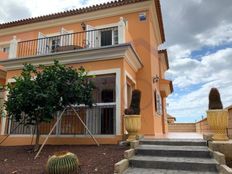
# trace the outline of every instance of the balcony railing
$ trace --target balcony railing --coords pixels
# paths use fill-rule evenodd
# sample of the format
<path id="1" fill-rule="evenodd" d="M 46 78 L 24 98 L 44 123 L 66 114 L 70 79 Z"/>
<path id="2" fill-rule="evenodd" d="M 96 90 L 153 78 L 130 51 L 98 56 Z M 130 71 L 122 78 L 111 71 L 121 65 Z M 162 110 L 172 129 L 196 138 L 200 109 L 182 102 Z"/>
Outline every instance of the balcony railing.
<path id="1" fill-rule="evenodd" d="M 37 39 L 19 42 L 18 41 L 17 50 L 17 57 L 27 57 L 39 55 L 44 55 L 61 52 L 82 49 L 91 48 L 95 48 L 112 45 L 116 45 L 119 44 L 119 27 L 117 26 L 118 27 L 113 27 L 101 29 L 92 30 L 86 31 L 67 34 L 54 36 L 52 37 L 48 37 L 42 36 L 41 38 Z"/>
<path id="2" fill-rule="evenodd" d="M 112 135 L 116 133 L 116 120 L 115 122 L 116 116 L 116 108 L 114 103 L 110 104 L 104 104 L 97 106 L 93 106 L 92 108 L 80 107 L 77 109 L 80 116 L 87 126 L 93 135 Z M 71 109 L 68 109 L 65 113 L 62 118 L 57 125 L 55 130 L 52 133 L 52 135 L 87 135 L 88 133 L 85 128 L 81 123 L 80 121 Z M 24 124 L 19 125 L 19 123 L 12 120 L 13 121 L 9 121 L 9 125 L 8 132 L 9 134 L 18 135 L 33 135 L 35 131 L 34 126 L 28 125 L 22 125 Z M 56 122 L 56 119 L 55 119 L 49 123 L 43 123 L 39 126 L 40 132 L 41 134 L 46 135 L 48 134 L 53 126 Z"/>

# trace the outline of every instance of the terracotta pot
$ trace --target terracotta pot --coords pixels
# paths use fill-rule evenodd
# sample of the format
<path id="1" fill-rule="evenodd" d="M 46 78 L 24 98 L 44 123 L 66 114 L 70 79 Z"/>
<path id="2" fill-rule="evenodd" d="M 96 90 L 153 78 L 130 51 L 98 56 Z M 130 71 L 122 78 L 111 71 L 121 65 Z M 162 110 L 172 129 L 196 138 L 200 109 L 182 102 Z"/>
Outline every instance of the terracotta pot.
<path id="1" fill-rule="evenodd" d="M 228 136 L 226 134 L 226 130 L 228 127 L 228 117 L 229 115 L 227 110 L 208 110 L 207 113 L 207 121 L 214 134 L 212 138 L 216 141 L 226 141 L 228 140 Z"/>
<path id="2" fill-rule="evenodd" d="M 125 115 L 125 128 L 127 131 L 129 136 L 127 140 L 128 141 L 132 141 L 136 139 L 136 136 L 138 136 L 138 133 L 141 129 L 141 115 Z"/>

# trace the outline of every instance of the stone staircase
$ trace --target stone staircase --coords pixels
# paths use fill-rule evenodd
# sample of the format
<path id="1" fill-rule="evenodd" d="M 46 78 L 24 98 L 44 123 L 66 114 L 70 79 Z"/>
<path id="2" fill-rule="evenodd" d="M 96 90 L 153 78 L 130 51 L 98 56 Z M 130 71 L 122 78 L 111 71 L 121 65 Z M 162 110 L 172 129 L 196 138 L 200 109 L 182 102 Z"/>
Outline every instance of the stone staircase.
<path id="1" fill-rule="evenodd" d="M 177 140 L 172 139 L 168 140 L 162 139 L 164 140 L 141 140 L 139 145 L 136 149 L 136 155 L 132 157 L 129 161 L 129 168 L 123 174 L 195 174 L 217 174 L 218 172 L 217 167 L 218 163 L 211 156 L 205 141 L 201 140 L 185 140 L 181 139 Z"/>

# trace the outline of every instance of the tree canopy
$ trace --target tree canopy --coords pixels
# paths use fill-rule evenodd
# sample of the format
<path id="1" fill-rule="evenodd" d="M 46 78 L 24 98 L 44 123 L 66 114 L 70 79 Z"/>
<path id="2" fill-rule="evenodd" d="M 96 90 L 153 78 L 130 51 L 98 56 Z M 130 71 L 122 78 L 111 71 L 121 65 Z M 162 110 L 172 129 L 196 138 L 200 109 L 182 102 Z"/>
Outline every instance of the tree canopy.
<path id="1" fill-rule="evenodd" d="M 83 67 L 79 68 L 78 70 L 61 64 L 57 61 L 54 61 L 54 64 L 50 66 L 45 66 L 41 65 L 37 68 L 30 64 L 25 64 L 20 77 L 14 77 L 15 82 L 7 85 L 9 93 L 8 94 L 8 99 L 5 103 L 7 113 L 9 117 L 18 121 L 24 119 L 26 124 L 37 125 L 38 130 L 38 125 L 42 122 L 48 122 L 52 120 L 56 112 L 62 110 L 69 105 L 75 105 L 84 104 L 92 107 L 92 93 L 94 86 L 89 79 L 90 77 L 86 71 Z"/>

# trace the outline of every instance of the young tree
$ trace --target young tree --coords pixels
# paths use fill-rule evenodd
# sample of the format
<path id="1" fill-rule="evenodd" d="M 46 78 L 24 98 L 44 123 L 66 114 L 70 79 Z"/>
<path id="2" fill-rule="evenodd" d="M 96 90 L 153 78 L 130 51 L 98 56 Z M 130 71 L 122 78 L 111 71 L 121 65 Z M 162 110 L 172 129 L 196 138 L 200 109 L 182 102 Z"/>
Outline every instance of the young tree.
<path id="1" fill-rule="evenodd" d="M 39 126 L 42 122 L 50 122 L 54 117 L 56 112 L 62 110 L 69 105 L 84 104 L 92 107 L 92 93 L 94 86 L 89 79 L 90 78 L 84 68 L 81 68 L 77 70 L 60 64 L 55 60 L 54 65 L 46 66 L 40 65 L 38 69 L 34 65 L 26 64 L 24 67 L 20 77 L 15 77 L 15 84 L 8 84 L 8 91 L 9 89 L 8 99 L 5 104 L 6 106 L 6 110 L 10 118 L 18 122 L 22 120 L 24 125 L 34 125 L 36 129 L 36 141 L 35 145 L 34 150 L 37 151 L 39 146 L 39 139 L 40 135 Z"/>

